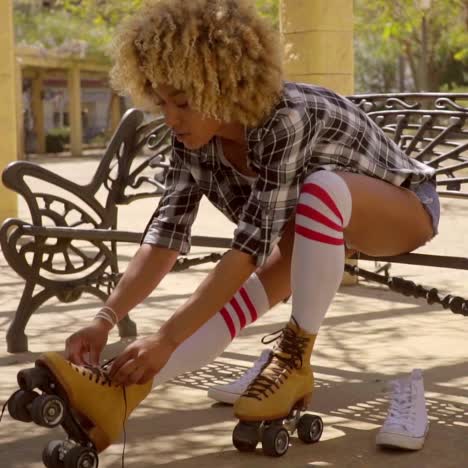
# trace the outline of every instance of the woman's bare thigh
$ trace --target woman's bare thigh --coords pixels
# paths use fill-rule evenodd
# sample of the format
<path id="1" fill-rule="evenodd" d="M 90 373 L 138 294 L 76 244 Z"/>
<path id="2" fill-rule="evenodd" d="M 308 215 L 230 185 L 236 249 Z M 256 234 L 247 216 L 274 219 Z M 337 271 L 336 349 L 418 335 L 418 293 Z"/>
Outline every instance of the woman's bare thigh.
<path id="1" fill-rule="evenodd" d="M 354 250 L 375 256 L 384 255 L 395 255 L 413 250 L 428 241 L 432 236 L 432 224 L 429 216 L 416 195 L 412 192 L 403 188 L 394 186 L 386 182 L 363 175 L 348 173 L 337 173 L 345 180 L 351 193 L 352 199 L 352 213 L 350 221 L 344 232 L 347 248 L 346 254 L 352 254 Z M 291 262 L 294 240 L 294 216 L 288 223 L 281 239 L 264 265 L 256 271 L 266 292 L 271 307 L 285 299 L 291 294 Z"/>
<path id="2" fill-rule="evenodd" d="M 350 222 L 344 231 L 345 240 L 348 247 L 372 256 L 389 256 L 409 252 L 423 245 L 433 237 L 433 230 L 430 217 L 417 196 L 411 191 L 371 177 L 359 174 L 338 172 L 338 174 L 346 183 L 351 193 L 352 203 L 352 210 Z"/>

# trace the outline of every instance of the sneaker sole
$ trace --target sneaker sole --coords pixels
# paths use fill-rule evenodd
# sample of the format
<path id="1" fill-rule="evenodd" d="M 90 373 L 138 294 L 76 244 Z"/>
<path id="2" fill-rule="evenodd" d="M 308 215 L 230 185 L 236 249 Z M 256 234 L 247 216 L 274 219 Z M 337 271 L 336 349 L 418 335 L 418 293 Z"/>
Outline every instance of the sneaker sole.
<path id="1" fill-rule="evenodd" d="M 209 388 L 208 391 L 208 397 L 216 401 L 227 404 L 233 405 L 236 401 L 241 395 L 239 394 L 228 392 L 214 388 Z"/>
<path id="2" fill-rule="evenodd" d="M 376 438 L 376 444 L 380 446 L 387 447 L 398 448 L 410 450 L 419 450 L 423 447 L 428 430 L 426 429 L 425 435 L 421 437 L 413 437 L 392 433 L 386 433 L 378 434 Z"/>

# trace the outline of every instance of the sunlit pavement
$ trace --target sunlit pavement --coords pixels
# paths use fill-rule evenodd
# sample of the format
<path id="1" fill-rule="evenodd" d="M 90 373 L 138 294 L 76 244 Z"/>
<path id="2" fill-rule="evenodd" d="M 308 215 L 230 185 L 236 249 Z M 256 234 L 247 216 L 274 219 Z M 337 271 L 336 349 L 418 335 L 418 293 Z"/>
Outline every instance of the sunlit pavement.
<path id="1" fill-rule="evenodd" d="M 363 282 L 357 286 L 343 287 L 337 295 L 320 332 L 313 356 L 317 387 L 310 410 L 323 416 L 325 427 L 321 442 L 306 446 L 293 436 L 288 453 L 280 459 L 264 457 L 259 447 L 255 454 L 239 454 L 232 445 L 231 436 L 235 423 L 231 407 L 219 405 L 208 399 L 206 390 L 213 382 L 230 380 L 248 368 L 262 350 L 261 337 L 280 328 L 290 315 L 290 304 L 282 304 L 244 331 L 214 363 L 201 370 L 186 374 L 166 385 L 155 389 L 131 417 L 126 429 L 125 466 L 138 468 L 155 466 L 186 467 L 338 467 L 462 468 L 468 466 L 466 451 L 468 436 L 468 319 L 417 300 L 395 294 L 382 287 Z M 424 450 L 414 453 L 380 450 L 374 444 L 376 433 L 386 414 L 385 390 L 387 381 L 419 367 L 423 369 L 431 426 Z M 32 317 L 27 328 L 30 353 L 8 355 L 4 338 L 0 352 L 0 400 L 5 401 L 16 388 L 16 375 L 19 370 L 30 365 L 42 351 L 63 350 L 65 338 L 97 313 L 99 303 L 94 297 L 86 296 L 71 305 L 50 300 Z M 171 273 L 151 296 L 131 314 L 138 326 L 140 336 L 150 334 L 185 301 L 213 265 L 206 264 L 178 273 Z M 64 436 L 61 429 L 50 430 L 14 421 L 6 413 L 0 425 L 0 466 L 5 468 L 42 467 L 41 453 L 48 440 Z M 466 204 L 454 200 L 443 202 L 443 213 L 439 236 L 420 251 L 441 254 L 466 255 L 468 221 Z M 394 265 L 391 273 L 404 275 L 416 282 L 437 287 L 442 291 L 468 296 L 468 272 Z M 24 284 L 0 257 L 0 323 L 3 336 L 17 306 Z M 193 234 L 230 236 L 234 227 L 206 202 L 202 204 Z M 85 183 L 92 176 L 97 159 L 46 161 L 44 166 Z M 120 227 L 131 230 L 143 229 L 157 202 L 146 200 L 121 210 Z M 123 443 L 117 443 L 100 456 L 100 467 L 121 467 Z M 105 355 L 110 357 L 125 346 L 114 331 Z M 120 249 L 122 268 L 136 250 L 136 245 L 127 245 Z M 20 218 L 27 218 L 27 208 L 20 201 Z M 194 247 L 191 256 L 213 251 Z M 374 268 L 374 264 L 361 262 L 362 267 Z"/>

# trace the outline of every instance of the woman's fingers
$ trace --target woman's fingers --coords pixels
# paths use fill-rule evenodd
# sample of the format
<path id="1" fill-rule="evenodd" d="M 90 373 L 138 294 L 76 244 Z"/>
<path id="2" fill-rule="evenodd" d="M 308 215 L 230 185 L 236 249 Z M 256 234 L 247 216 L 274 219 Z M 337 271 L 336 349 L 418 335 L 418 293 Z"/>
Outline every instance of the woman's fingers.
<path id="1" fill-rule="evenodd" d="M 116 358 L 112 364 L 109 374 L 109 376 L 113 382 L 117 384 L 121 384 L 125 382 L 125 377 L 136 369 L 136 362 L 133 350 L 127 348 Z"/>
<path id="2" fill-rule="evenodd" d="M 143 377 L 145 373 L 145 369 L 141 367 L 137 367 L 131 374 L 127 376 L 127 380 L 124 384 L 126 385 L 139 383 L 140 381 Z"/>
<path id="3" fill-rule="evenodd" d="M 149 370 L 145 370 L 144 372 L 143 370 L 141 377 L 139 377 L 139 379 L 134 382 L 137 384 L 141 384 L 139 385 L 145 384 L 149 381 L 154 379 L 154 374 L 153 372 Z"/>
<path id="4" fill-rule="evenodd" d="M 65 358 L 75 364 L 80 365 L 84 365 L 84 361 L 82 356 L 85 351 L 83 344 L 80 340 L 67 340 L 65 354 Z"/>
<path id="5" fill-rule="evenodd" d="M 95 348 L 91 348 L 89 352 L 89 356 L 90 364 L 94 366 L 98 366 L 99 365 L 100 357 L 100 352 L 102 351 Z"/>

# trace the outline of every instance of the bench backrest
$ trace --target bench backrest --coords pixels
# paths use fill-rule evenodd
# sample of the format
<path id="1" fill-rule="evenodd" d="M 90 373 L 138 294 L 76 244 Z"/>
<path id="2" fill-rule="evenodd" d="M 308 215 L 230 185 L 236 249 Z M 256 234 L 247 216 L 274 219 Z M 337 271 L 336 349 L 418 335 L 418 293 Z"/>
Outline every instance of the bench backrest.
<path id="1" fill-rule="evenodd" d="M 365 112 L 409 155 L 436 168 L 438 191 L 442 196 L 462 198 L 468 197 L 468 184 L 465 192 L 463 188 L 468 182 L 468 94 L 440 93 L 401 93 L 399 94 L 370 94 L 349 96 L 348 98 Z M 158 196 L 164 189 L 164 175 L 169 162 L 171 148 L 169 129 L 165 126 L 162 116 L 143 123 L 143 115 L 140 111 L 133 109 L 127 112 L 122 121 L 137 119 L 141 121 L 134 136 L 133 149 L 126 148 L 125 157 L 116 158 L 114 164 L 118 165 L 118 178 L 114 180 L 115 184 L 113 198 L 117 204 L 127 204 L 137 199 Z M 115 152 L 115 146 L 110 153 Z"/>
<path id="2" fill-rule="evenodd" d="M 468 198 L 468 94 L 416 93 L 405 93 L 403 94 L 375 94 L 351 96 L 348 98 L 368 114 L 407 154 L 431 166 L 436 169 L 438 191 L 441 196 L 456 198 Z"/>
<path id="3" fill-rule="evenodd" d="M 21 161 L 13 163 L 3 172 L 3 181 L 6 186 L 21 194 L 29 205 L 33 225 L 50 225 L 50 220 L 57 225 L 67 226 L 68 212 L 79 212 L 78 220 L 74 222 L 74 227 L 87 226 L 97 228 L 117 228 L 118 205 L 128 204 L 137 199 L 159 196 L 163 192 L 165 172 L 169 162 L 171 148 L 170 133 L 162 117 L 145 120 L 145 116 L 140 110 L 130 109 L 124 115 L 103 156 L 91 181 L 85 185 L 79 185 L 32 163 Z M 468 198 L 468 190 L 463 188 L 468 182 L 468 94 L 419 93 L 415 94 L 372 94 L 352 96 L 348 98 L 365 112 L 408 154 L 436 168 L 438 191 L 444 197 Z M 59 196 L 46 192 L 32 190 L 30 184 L 24 179 L 28 176 L 46 181 L 63 189 L 84 202 L 82 207 L 63 196 Z M 59 214 L 51 209 L 55 205 L 60 204 Z M 97 196 L 98 191 L 104 192 L 103 196 Z"/>
<path id="4" fill-rule="evenodd" d="M 468 198 L 468 93 L 400 93 L 398 94 L 369 94 L 348 96 L 351 101 L 369 115 L 372 120 L 409 155 L 431 166 L 436 169 L 438 191 L 441 196 L 456 198 Z M 152 155 L 144 164 L 135 169 L 133 173 L 128 172 L 126 186 L 138 189 L 145 182 L 157 186 L 158 191 L 141 195 L 123 196 L 119 202 L 128 202 L 139 196 L 153 196 L 163 191 L 164 171 L 170 156 L 170 141 L 161 118 L 140 127 L 138 140 L 139 148 L 146 146 Z M 156 175 L 157 180 L 147 175 L 142 177 L 141 170 L 149 166 L 163 169 Z"/>

